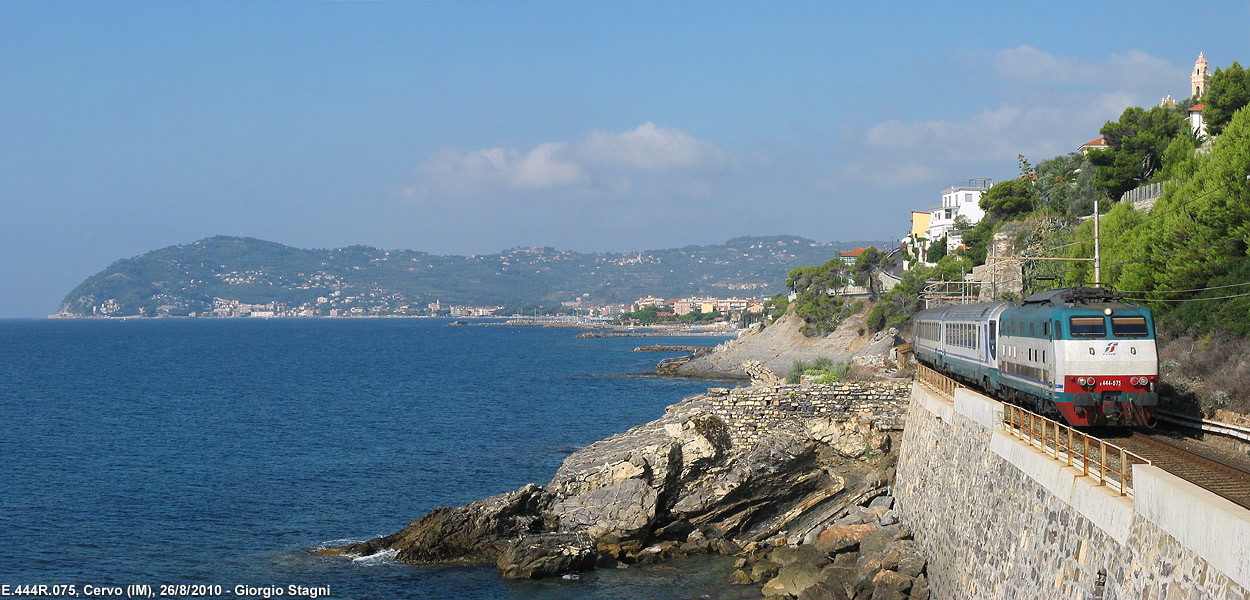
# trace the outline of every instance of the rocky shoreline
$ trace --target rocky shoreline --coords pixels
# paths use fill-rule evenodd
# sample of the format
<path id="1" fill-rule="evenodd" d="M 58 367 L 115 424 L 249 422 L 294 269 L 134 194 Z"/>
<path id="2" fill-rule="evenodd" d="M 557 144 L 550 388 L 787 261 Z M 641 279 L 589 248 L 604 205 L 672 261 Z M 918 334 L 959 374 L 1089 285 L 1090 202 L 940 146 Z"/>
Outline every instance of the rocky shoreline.
<path id="1" fill-rule="evenodd" d="M 893 430 L 875 415 L 848 411 L 878 392 L 851 389 L 846 411 L 814 414 L 809 400 L 805 413 L 786 414 L 799 395 L 840 393 L 779 386 L 761 379 L 756 387 L 730 391 L 714 389 L 669 407 L 661 418 L 600 441 L 570 455 L 546 487 L 533 484 L 460 507 L 439 507 L 396 533 L 339 549 L 354 556 L 393 551 L 397 561 L 412 563 L 494 564 L 504 578 L 539 578 L 599 568 L 626 568 L 687 555 L 712 553 L 739 556 L 732 583 L 760 585 L 765 596 L 807 598 L 927 598 L 923 560 L 892 512 Z M 756 404 L 773 417 L 752 430 L 749 442 L 721 417 Z"/>

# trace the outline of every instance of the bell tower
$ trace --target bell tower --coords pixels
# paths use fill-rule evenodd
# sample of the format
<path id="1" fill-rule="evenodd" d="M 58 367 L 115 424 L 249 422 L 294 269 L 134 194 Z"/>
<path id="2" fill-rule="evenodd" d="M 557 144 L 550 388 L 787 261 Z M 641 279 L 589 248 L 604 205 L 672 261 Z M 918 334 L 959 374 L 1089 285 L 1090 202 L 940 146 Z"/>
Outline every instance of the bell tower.
<path id="1" fill-rule="evenodd" d="M 1200 52 L 1200 57 L 1196 60 L 1191 77 L 1191 97 L 1195 98 L 1199 98 L 1205 93 L 1210 77 L 1210 73 L 1208 68 L 1208 64 L 1204 57 L 1202 52 Z"/>

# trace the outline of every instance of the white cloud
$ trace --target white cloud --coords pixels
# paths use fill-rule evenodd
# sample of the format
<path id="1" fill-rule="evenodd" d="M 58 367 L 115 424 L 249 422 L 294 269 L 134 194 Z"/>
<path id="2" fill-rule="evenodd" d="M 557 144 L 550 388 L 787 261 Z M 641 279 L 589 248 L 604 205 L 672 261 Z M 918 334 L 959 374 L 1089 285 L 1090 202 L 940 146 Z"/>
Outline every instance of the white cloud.
<path id="1" fill-rule="evenodd" d="M 1098 87 L 1112 91 L 1153 97 L 1157 95 L 1161 97 L 1174 89 L 1183 88 L 1187 91 L 1188 71 L 1167 61 L 1134 49 L 1122 55 L 1112 55 L 1106 60 L 1084 60 L 1073 57 L 1054 56 L 1031 46 L 1025 45 L 1017 48 L 1001 50 L 994 56 L 994 69 L 999 76 L 1017 83 L 1023 82 L 1042 87 L 1060 84 L 1073 84 Z"/>
<path id="2" fill-rule="evenodd" d="M 583 185 L 590 179 L 580 166 L 560 158 L 564 144 L 541 144 L 525 153 L 498 147 L 468 152 L 444 151 L 435 155 L 418 166 L 417 171 L 422 185 L 418 189 L 425 192 L 458 195 L 473 195 L 503 189 L 532 190 Z M 416 193 L 418 188 L 413 187 L 409 192 Z"/>
<path id="3" fill-rule="evenodd" d="M 630 166 L 648 170 L 687 169 L 722 165 L 725 161 L 725 154 L 710 143 L 696 138 L 678 129 L 663 127 L 647 122 L 632 130 L 620 133 L 608 131 L 596 131 L 589 134 L 578 144 L 576 153 L 587 161 L 617 166 Z"/>
<path id="4" fill-rule="evenodd" d="M 967 116 L 908 121 L 897 119 L 881 122 L 848 137 L 860 143 L 865 153 L 840 171 L 844 176 L 876 186 L 895 187 L 926 182 L 941 184 L 969 177 L 992 176 L 986 169 L 1004 170 L 1003 165 L 1013 164 L 1020 153 L 1034 162 L 1075 151 L 1080 144 L 1098 137 L 1099 128 L 1108 120 L 1115 120 L 1128 105 L 1153 106 L 1171 90 L 1181 89 L 1188 80 L 1188 73 L 1166 61 L 1135 50 L 1103 60 L 1089 60 L 1051 55 L 1028 45 L 996 52 L 993 71 L 1001 87 L 999 97 L 986 97 L 997 104 Z"/>
<path id="5" fill-rule="evenodd" d="M 698 173 L 725 166 L 728 155 L 711 143 L 694 137 L 684 131 L 647 122 L 631 130 L 622 132 L 594 131 L 573 142 L 546 142 L 527 150 L 499 147 L 470 151 L 447 150 L 434 155 L 417 166 L 418 183 L 404 190 L 406 196 L 414 200 L 452 196 L 477 196 L 502 192 L 526 192 L 558 190 L 613 196 L 624 196 L 639 188 L 669 192 L 685 196 L 705 196 L 711 193 L 708 184 L 696 178 Z"/>

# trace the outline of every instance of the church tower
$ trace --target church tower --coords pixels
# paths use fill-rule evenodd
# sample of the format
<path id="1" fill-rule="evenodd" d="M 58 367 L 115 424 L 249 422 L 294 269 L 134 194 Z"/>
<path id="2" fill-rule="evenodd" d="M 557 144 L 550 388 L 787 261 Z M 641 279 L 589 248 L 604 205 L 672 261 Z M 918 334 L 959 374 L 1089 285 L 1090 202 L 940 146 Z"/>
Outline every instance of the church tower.
<path id="1" fill-rule="evenodd" d="M 1200 55 L 1196 62 L 1191 77 L 1191 97 L 1199 98 L 1205 93 L 1210 77 L 1207 61 L 1205 59 L 1201 51 Z"/>

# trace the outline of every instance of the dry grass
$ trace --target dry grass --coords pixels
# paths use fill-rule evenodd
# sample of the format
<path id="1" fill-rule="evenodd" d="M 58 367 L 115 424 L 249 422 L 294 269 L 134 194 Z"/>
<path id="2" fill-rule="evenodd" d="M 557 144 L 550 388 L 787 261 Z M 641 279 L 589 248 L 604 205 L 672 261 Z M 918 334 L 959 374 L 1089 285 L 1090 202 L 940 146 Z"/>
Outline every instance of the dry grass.
<path id="1" fill-rule="evenodd" d="M 1208 417 L 1215 416 L 1218 410 L 1250 416 L 1250 339 L 1225 331 L 1215 331 L 1203 334 L 1192 331 L 1170 331 L 1164 327 L 1159 330 L 1158 345 L 1162 399 L 1167 408 L 1189 414 L 1201 414 Z"/>

